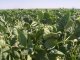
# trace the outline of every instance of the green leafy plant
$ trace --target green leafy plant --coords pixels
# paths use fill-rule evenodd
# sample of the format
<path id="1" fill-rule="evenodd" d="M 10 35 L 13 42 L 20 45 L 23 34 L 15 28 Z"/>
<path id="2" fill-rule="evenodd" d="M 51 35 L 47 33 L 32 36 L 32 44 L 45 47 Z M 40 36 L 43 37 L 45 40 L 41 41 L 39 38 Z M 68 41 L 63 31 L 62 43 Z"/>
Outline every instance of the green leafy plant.
<path id="1" fill-rule="evenodd" d="M 72 9 L 52 9 L 54 10 L 46 9 L 37 9 L 27 10 L 20 9 L 16 10 L 0 10 L 0 60 L 80 60 L 80 33 L 79 35 L 80 29 L 80 12 L 79 12 L 80 10 Z"/>

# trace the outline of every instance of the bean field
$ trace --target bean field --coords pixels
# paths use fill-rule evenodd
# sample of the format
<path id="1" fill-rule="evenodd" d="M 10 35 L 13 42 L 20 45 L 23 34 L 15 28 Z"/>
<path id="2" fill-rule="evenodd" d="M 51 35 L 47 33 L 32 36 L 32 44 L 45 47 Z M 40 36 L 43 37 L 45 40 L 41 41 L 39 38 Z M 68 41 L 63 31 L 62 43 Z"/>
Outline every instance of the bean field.
<path id="1" fill-rule="evenodd" d="M 13 9 L 11 10 L 0 10 L 0 60 L 80 60 L 80 10 L 78 9 L 26 9 L 28 10 L 24 9 Z"/>

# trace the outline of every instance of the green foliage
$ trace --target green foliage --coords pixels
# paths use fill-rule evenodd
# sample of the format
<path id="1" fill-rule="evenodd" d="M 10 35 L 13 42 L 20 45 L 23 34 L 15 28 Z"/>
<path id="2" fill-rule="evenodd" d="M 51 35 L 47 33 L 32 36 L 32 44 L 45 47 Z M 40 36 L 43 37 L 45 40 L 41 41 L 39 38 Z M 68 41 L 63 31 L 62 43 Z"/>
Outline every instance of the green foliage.
<path id="1" fill-rule="evenodd" d="M 51 9 L 47 10 L 46 9 L 42 10 L 42 9 L 37 10 L 39 9 L 27 10 L 20 9 L 16 10 L 0 10 L 0 60 L 80 60 L 80 10 L 72 9 L 59 9 L 49 10 Z"/>

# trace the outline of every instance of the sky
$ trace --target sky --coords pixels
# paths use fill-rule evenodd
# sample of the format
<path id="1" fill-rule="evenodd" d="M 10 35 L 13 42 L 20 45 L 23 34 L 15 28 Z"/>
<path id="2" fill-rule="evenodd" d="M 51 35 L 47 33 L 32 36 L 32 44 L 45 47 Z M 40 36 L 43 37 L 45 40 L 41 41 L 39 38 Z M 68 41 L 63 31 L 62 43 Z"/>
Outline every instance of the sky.
<path id="1" fill-rule="evenodd" d="M 79 8 L 80 10 L 80 0 L 0 0 L 0 9 L 16 9 L 21 8 L 22 10 L 22 8 L 26 9 L 39 8 Z"/>

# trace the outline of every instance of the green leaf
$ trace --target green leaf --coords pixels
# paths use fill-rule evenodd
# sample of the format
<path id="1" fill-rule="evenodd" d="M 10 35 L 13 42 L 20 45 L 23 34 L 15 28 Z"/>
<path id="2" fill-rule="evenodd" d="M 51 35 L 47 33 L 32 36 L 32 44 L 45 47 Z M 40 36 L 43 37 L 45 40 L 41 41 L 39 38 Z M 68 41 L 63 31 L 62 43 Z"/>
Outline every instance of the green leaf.
<path id="1" fill-rule="evenodd" d="M 16 51 L 13 51 L 13 56 L 14 58 L 18 58 L 19 59 L 20 58 L 20 54 Z"/>
<path id="2" fill-rule="evenodd" d="M 32 60 L 32 59 L 30 55 L 27 55 L 27 60 Z"/>
<path id="3" fill-rule="evenodd" d="M 6 52 L 2 54 L 2 60 L 6 60 L 8 55 L 8 53 Z"/>
<path id="4" fill-rule="evenodd" d="M 28 34 L 24 34 L 23 31 L 19 30 L 18 31 L 18 35 L 19 33 L 18 37 L 19 41 L 22 46 L 27 47 L 27 39 L 26 35 Z"/>
<path id="5" fill-rule="evenodd" d="M 62 53 L 62 52 L 55 49 L 53 51 L 52 49 L 50 53 L 52 53 L 58 55 L 64 55 L 64 53 Z"/>

